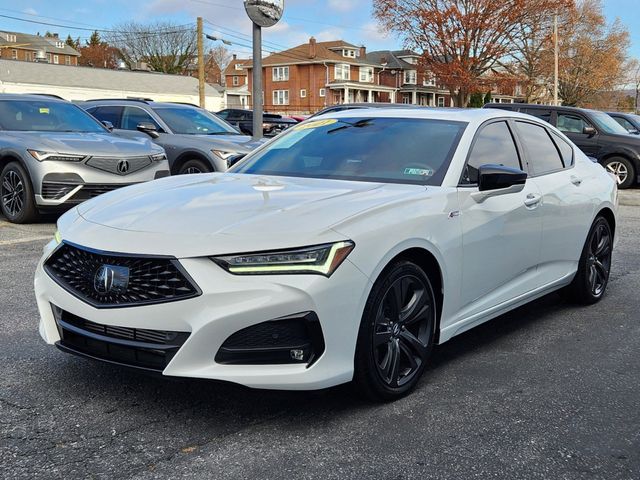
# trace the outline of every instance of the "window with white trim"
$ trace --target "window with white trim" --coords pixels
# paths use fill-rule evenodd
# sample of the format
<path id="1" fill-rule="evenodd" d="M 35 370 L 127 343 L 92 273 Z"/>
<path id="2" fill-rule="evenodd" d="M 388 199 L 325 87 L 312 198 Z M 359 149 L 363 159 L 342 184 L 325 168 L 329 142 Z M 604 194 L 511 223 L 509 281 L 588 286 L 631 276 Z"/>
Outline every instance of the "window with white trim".
<path id="1" fill-rule="evenodd" d="M 47 59 L 48 63 L 52 63 L 53 61 L 53 55 L 50 53 L 47 54 Z"/>
<path id="2" fill-rule="evenodd" d="M 356 56 L 356 50 L 346 49 L 342 52 L 344 57 L 353 58 L 357 57 Z"/>
<path id="3" fill-rule="evenodd" d="M 374 71 L 373 67 L 360 67 L 359 72 L 360 76 L 359 80 L 361 81 L 359 82 L 373 83 Z"/>
<path id="4" fill-rule="evenodd" d="M 59 57 L 58 55 L 54 55 L 53 58 L 53 63 L 55 64 L 59 64 Z"/>
<path id="5" fill-rule="evenodd" d="M 18 59 L 18 51 L 16 49 L 12 49 L 11 54 L 11 58 L 15 60 Z"/>
<path id="6" fill-rule="evenodd" d="M 71 56 L 67 55 L 65 57 L 65 65 L 71 65 Z"/>
<path id="7" fill-rule="evenodd" d="M 445 98 L 441 96 L 440 95 L 437 99 L 437 106 L 440 107 L 444 107 L 445 105 Z"/>
<path id="8" fill-rule="evenodd" d="M 236 63 L 234 67 L 236 71 L 237 70 L 243 70 L 243 65 L 239 63 Z"/>
<path id="9" fill-rule="evenodd" d="M 436 85 L 436 78 L 432 76 L 426 75 L 423 81 L 423 86 L 431 87 L 435 87 Z"/>
<path id="10" fill-rule="evenodd" d="M 65 43 L 62 41 L 56 41 L 56 43 L 55 44 L 57 48 L 63 48 L 65 47 Z"/>
<path id="11" fill-rule="evenodd" d="M 335 65 L 334 74 L 335 80 L 350 80 L 350 65 L 348 64 L 337 64 Z"/>
<path id="12" fill-rule="evenodd" d="M 233 76 L 232 79 L 232 85 L 234 86 L 238 86 L 239 84 L 239 77 L 237 76 Z"/>
<path id="13" fill-rule="evenodd" d="M 288 81 L 289 79 L 289 69 L 288 65 L 283 67 L 273 67 L 272 72 L 273 72 L 272 77 L 273 81 Z"/>
<path id="14" fill-rule="evenodd" d="M 7 34 L 6 37 L 8 42 L 13 43 L 15 43 L 17 40 L 17 38 L 15 34 Z"/>
<path id="15" fill-rule="evenodd" d="M 305 98 L 307 97 L 307 93 L 306 89 L 301 89 L 300 92 L 300 98 Z"/>
<path id="16" fill-rule="evenodd" d="M 406 70 L 404 73 L 404 83 L 407 84 L 416 84 L 417 82 L 417 71 L 415 70 Z"/>
<path id="17" fill-rule="evenodd" d="M 289 90 L 274 90 L 273 93 L 273 105 L 289 105 Z"/>
<path id="18" fill-rule="evenodd" d="M 326 89 L 324 88 L 320 88 L 319 91 L 319 97 L 325 97 L 326 95 Z"/>

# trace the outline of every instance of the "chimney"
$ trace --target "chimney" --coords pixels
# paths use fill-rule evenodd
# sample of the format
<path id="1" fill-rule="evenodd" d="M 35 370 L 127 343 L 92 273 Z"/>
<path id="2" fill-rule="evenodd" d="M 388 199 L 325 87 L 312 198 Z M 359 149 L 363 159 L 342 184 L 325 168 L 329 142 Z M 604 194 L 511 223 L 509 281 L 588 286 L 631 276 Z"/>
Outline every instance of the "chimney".
<path id="1" fill-rule="evenodd" d="M 57 33 L 52 33 L 53 38 L 54 38 L 58 39 L 59 38 L 59 34 Z"/>
<path id="2" fill-rule="evenodd" d="M 366 56 L 366 48 L 363 44 L 360 48 L 360 58 L 365 58 Z"/>
<path id="3" fill-rule="evenodd" d="M 237 60 L 237 54 L 233 54 L 233 59 L 234 61 Z"/>
<path id="4" fill-rule="evenodd" d="M 313 59 L 317 57 L 316 39 L 312 36 L 309 40 L 309 58 Z"/>

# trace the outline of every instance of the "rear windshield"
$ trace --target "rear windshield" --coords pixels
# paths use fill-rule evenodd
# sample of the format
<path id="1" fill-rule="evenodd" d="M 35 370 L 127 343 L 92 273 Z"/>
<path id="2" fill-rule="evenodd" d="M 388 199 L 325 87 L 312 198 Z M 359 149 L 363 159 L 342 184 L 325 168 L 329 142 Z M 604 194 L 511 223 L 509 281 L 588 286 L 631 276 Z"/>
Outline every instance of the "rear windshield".
<path id="1" fill-rule="evenodd" d="M 336 119 L 312 120 L 295 126 L 264 148 L 249 156 L 232 171 L 240 173 L 381 182 L 437 185 L 441 183 L 460 138 L 467 124 L 462 122 L 426 119 L 352 117 Z"/>
<path id="2" fill-rule="evenodd" d="M 106 129 L 96 120 L 82 109 L 71 103 L 44 100 L 0 100 L 0 126 L 1 130 L 16 131 L 70 132 L 84 132 L 107 133 Z"/>

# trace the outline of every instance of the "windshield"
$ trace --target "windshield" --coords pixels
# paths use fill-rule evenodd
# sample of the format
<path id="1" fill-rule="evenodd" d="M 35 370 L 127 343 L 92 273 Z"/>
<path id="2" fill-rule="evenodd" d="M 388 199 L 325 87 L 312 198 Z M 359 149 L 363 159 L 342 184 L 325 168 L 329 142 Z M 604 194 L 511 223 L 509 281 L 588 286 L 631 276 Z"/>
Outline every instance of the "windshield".
<path id="1" fill-rule="evenodd" d="M 309 121 L 293 127 L 264 148 L 249 156 L 231 171 L 240 173 L 382 182 L 439 185 L 444 177 L 453 153 L 467 124 L 462 122 L 424 119 L 351 117 L 347 118 Z"/>
<path id="2" fill-rule="evenodd" d="M 207 112 L 196 108 L 178 107 L 158 107 L 154 109 L 156 112 L 175 134 L 200 135 L 230 135 L 239 134 L 233 127 L 222 120 Z"/>
<path id="3" fill-rule="evenodd" d="M 1 130 L 16 131 L 70 132 L 108 133 L 106 129 L 96 120 L 82 109 L 73 104 L 64 102 L 50 101 L 43 98 L 43 100 L 0 100 L 0 126 Z"/>
<path id="4" fill-rule="evenodd" d="M 620 134 L 627 135 L 630 133 L 611 117 L 607 114 L 602 112 L 591 112 L 591 115 L 598 128 L 606 133 L 613 134 Z"/>

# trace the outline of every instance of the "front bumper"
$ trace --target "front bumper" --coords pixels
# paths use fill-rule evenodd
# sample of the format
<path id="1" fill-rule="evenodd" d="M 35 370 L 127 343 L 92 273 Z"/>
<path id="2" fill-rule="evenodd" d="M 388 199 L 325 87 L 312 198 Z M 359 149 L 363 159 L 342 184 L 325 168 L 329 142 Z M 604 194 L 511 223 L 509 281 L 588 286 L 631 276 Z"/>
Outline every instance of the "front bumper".
<path id="1" fill-rule="evenodd" d="M 370 285 L 369 280 L 347 259 L 330 278 L 313 275 L 236 276 L 228 273 L 207 258 L 180 259 L 181 264 L 202 291 L 201 295 L 191 299 L 161 304 L 120 308 L 98 309 L 68 293 L 45 272 L 41 261 L 35 274 L 35 291 L 41 318 L 39 328 L 42 338 L 49 344 L 59 343 L 61 338 L 52 305 L 98 325 L 185 333 L 186 340 L 173 352 L 163 374 L 169 376 L 201 378 L 232 382 L 256 388 L 303 390 L 321 389 L 350 381 L 353 375 L 353 361 L 360 320 Z M 226 339 L 244 328 L 300 312 L 314 312 L 319 320 L 324 342 L 322 354 L 310 364 L 238 364 L 218 363 L 215 358 Z M 45 249 L 44 261 L 55 247 L 53 240 Z"/>

